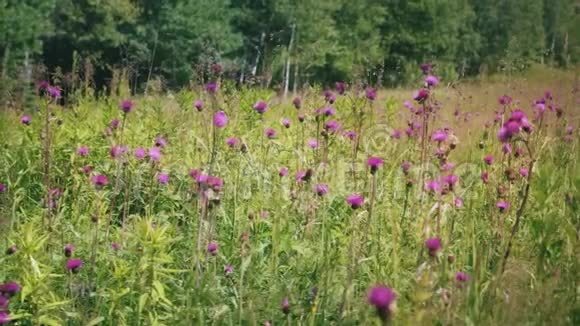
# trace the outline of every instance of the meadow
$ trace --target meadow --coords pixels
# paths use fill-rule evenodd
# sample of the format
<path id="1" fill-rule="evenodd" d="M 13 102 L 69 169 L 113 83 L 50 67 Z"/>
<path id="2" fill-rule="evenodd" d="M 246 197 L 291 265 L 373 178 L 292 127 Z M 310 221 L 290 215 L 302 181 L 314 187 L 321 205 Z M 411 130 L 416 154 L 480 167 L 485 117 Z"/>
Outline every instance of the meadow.
<path id="1" fill-rule="evenodd" d="M 269 89 L 238 87 L 224 79 L 176 92 L 132 95 L 122 86 L 109 96 L 92 96 L 89 91 L 65 98 L 58 87 L 39 82 L 36 96 L 24 112 L 3 107 L 0 116 L 0 324 L 29 325 L 580 325 L 580 265 L 579 146 L 580 90 L 576 73 L 548 70 L 530 72 L 528 77 L 506 76 L 455 84 L 440 80 L 427 64 L 412 89 L 376 90 L 363 84 L 338 82 L 330 88 L 313 87 L 283 100 Z"/>

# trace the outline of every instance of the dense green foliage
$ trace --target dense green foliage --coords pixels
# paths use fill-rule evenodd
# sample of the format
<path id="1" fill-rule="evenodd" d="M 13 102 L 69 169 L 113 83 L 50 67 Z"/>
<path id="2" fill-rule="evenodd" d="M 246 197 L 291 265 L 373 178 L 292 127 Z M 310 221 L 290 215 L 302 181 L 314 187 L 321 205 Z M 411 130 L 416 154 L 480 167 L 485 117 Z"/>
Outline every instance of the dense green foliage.
<path id="1" fill-rule="evenodd" d="M 161 77 L 164 86 L 179 87 L 187 85 L 190 80 L 203 80 L 207 78 L 207 66 L 216 62 L 223 65 L 227 76 L 233 80 L 291 89 L 314 83 L 329 83 L 339 80 L 357 80 L 377 85 L 397 85 L 414 79 L 412 67 L 421 62 L 434 61 L 441 66 L 440 72 L 449 81 L 468 75 L 502 70 L 519 71 L 536 61 L 565 67 L 578 61 L 580 41 L 579 8 L 576 0 L 323 0 L 138 0 L 0 0 L 0 69 L 3 79 L 1 87 L 4 93 L 19 89 L 10 82 L 16 78 L 28 85 L 34 77 L 48 79 L 49 75 L 43 69 L 36 74 L 31 67 L 39 63 L 48 67 L 53 79 L 59 80 L 62 88 L 75 88 L 73 77 L 67 73 L 95 75 L 98 86 L 107 85 L 115 69 L 123 70 L 135 89 L 144 89 L 147 81 Z"/>

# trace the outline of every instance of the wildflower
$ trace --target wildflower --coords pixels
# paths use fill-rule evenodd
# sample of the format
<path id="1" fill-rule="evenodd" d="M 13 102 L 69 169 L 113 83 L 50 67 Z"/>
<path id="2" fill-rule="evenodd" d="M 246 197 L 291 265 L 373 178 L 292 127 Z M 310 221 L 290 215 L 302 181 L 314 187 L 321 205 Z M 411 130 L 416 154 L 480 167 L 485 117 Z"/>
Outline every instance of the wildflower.
<path id="1" fill-rule="evenodd" d="M 318 141 L 315 139 L 309 139 L 308 141 L 308 145 L 313 149 L 319 148 L 318 147 Z"/>
<path id="2" fill-rule="evenodd" d="M 89 155 L 89 148 L 85 146 L 82 146 L 77 149 L 77 154 L 80 156 L 85 156 Z"/>
<path id="3" fill-rule="evenodd" d="M 395 130 L 397 129 L 393 130 L 392 130 L 390 134 L 390 137 L 394 139 L 400 139 L 402 134 L 403 133 L 399 130 Z"/>
<path id="4" fill-rule="evenodd" d="M 208 253 L 214 256 L 217 255 L 218 249 L 218 244 L 215 242 L 210 242 L 207 247 L 207 249 Z"/>
<path id="5" fill-rule="evenodd" d="M 367 165 L 371 168 L 371 172 L 372 174 L 376 173 L 379 167 L 383 166 L 384 162 L 381 158 L 375 157 L 369 157 L 367 160 Z"/>
<path id="6" fill-rule="evenodd" d="M 383 286 L 375 286 L 368 292 L 367 299 L 369 304 L 375 307 L 378 315 L 380 319 L 386 322 L 391 316 L 393 312 L 394 308 L 394 304 L 396 299 L 396 295 L 394 291 L 390 288 Z"/>
<path id="7" fill-rule="evenodd" d="M 439 81 L 439 80 L 436 76 L 432 75 L 428 75 L 425 79 L 425 85 L 428 87 L 434 87 L 438 85 Z"/>
<path id="8" fill-rule="evenodd" d="M 430 94 L 428 89 L 420 89 L 414 96 L 414 100 L 420 103 L 422 103 L 427 100 Z"/>
<path id="9" fill-rule="evenodd" d="M 346 83 L 344 81 L 340 81 L 335 83 L 335 88 L 336 92 L 340 95 L 344 95 L 346 91 Z"/>
<path id="10" fill-rule="evenodd" d="M 111 120 L 111 122 L 109 124 L 110 128 L 113 129 L 117 129 L 120 124 L 120 120 L 115 118 L 116 119 Z"/>
<path id="11" fill-rule="evenodd" d="M 9 313 L 7 312 L 0 311 L 0 325 L 2 325 L 7 324 L 11 322 L 11 319 Z"/>
<path id="12" fill-rule="evenodd" d="M 523 177 L 527 177 L 529 176 L 529 172 L 527 168 L 525 167 L 521 167 L 519 170 L 520 175 Z"/>
<path id="13" fill-rule="evenodd" d="M 13 246 L 8 247 L 5 252 L 7 256 L 8 255 L 12 255 L 14 254 L 18 251 L 18 247 L 15 245 L 11 245 Z"/>
<path id="14" fill-rule="evenodd" d="M 233 148 L 237 147 L 240 143 L 239 139 L 235 137 L 231 137 L 226 140 L 226 144 L 231 148 Z"/>
<path id="15" fill-rule="evenodd" d="M 499 210 L 499 211 L 503 213 L 504 212 L 508 210 L 510 206 L 509 202 L 502 200 L 500 200 L 496 205 L 496 206 Z"/>
<path id="16" fill-rule="evenodd" d="M 111 244 L 111 248 L 115 251 L 117 251 L 121 249 L 121 245 L 120 244 L 116 242 L 112 242 Z"/>
<path id="17" fill-rule="evenodd" d="M 213 94 L 215 94 L 218 90 L 218 86 L 216 82 L 210 82 L 205 85 L 205 89 L 208 93 Z"/>
<path id="18" fill-rule="evenodd" d="M 57 99 L 61 97 L 61 90 L 58 88 L 54 86 L 49 86 L 47 90 L 49 96 L 54 99 Z"/>
<path id="19" fill-rule="evenodd" d="M 21 285 L 15 282 L 6 282 L 8 283 L 0 284 L 0 294 L 2 294 L 8 297 L 9 298 L 21 291 Z"/>
<path id="20" fill-rule="evenodd" d="M 149 149 L 148 154 L 149 159 L 154 162 L 159 162 L 161 158 L 161 153 L 159 148 L 158 147 L 154 147 Z"/>
<path id="21" fill-rule="evenodd" d="M 283 118 L 281 122 L 281 123 L 285 128 L 289 128 L 291 124 L 291 120 L 287 118 Z"/>
<path id="22" fill-rule="evenodd" d="M 483 172 L 482 174 L 481 172 L 480 178 L 484 184 L 487 184 L 489 181 L 489 173 L 487 172 Z"/>
<path id="23" fill-rule="evenodd" d="M 277 134 L 276 130 L 275 130 L 271 128 L 267 128 L 264 132 L 265 135 L 270 139 L 271 139 L 275 138 Z"/>
<path id="24" fill-rule="evenodd" d="M 167 143 L 167 141 L 161 136 L 157 136 L 155 140 L 155 146 L 158 147 L 162 148 L 166 147 Z"/>
<path id="25" fill-rule="evenodd" d="M 159 183 L 164 185 L 169 183 L 170 178 L 171 177 L 167 174 L 160 173 L 157 178 L 157 179 Z"/>
<path id="26" fill-rule="evenodd" d="M 423 74 L 428 75 L 432 70 L 434 65 L 430 63 L 422 63 L 420 66 L 421 71 L 422 69 Z"/>
<path id="27" fill-rule="evenodd" d="M 464 204 L 463 199 L 461 197 L 458 197 L 454 198 L 454 204 L 456 208 L 462 208 Z"/>
<path id="28" fill-rule="evenodd" d="M 484 160 L 484 161 L 487 165 L 491 165 L 494 161 L 494 157 L 490 154 L 488 155 L 486 155 L 483 160 Z"/>
<path id="29" fill-rule="evenodd" d="M 343 135 L 351 140 L 352 140 L 356 139 L 357 135 L 358 134 L 354 131 L 350 130 L 343 132 Z"/>
<path id="30" fill-rule="evenodd" d="M 91 178 L 91 182 L 94 184 L 96 189 L 99 190 L 101 189 L 108 184 L 108 178 L 104 175 L 96 175 Z"/>
<path id="31" fill-rule="evenodd" d="M 325 97 L 325 101 L 330 102 L 328 103 L 333 104 L 336 99 L 336 98 L 332 92 L 333 91 L 327 90 L 326 89 L 323 93 L 324 97 Z"/>
<path id="32" fill-rule="evenodd" d="M 290 305 L 289 300 L 288 298 L 284 298 L 281 304 L 281 309 L 284 314 L 289 314 L 290 310 Z"/>
<path id="33" fill-rule="evenodd" d="M 574 132 L 574 127 L 572 125 L 568 125 L 566 128 L 565 133 L 568 135 L 572 135 Z"/>
<path id="34" fill-rule="evenodd" d="M 458 286 L 462 286 L 466 283 L 469 282 L 470 278 L 468 274 L 464 272 L 457 272 L 455 275 L 455 279 L 457 283 Z"/>
<path id="35" fill-rule="evenodd" d="M 317 194 L 317 195 L 321 197 L 325 195 L 329 192 L 329 188 L 328 185 L 324 184 L 317 184 L 315 187 L 315 191 Z"/>
<path id="36" fill-rule="evenodd" d="M 334 133 L 338 131 L 340 127 L 340 123 L 336 121 L 332 120 L 325 123 L 324 128 L 328 131 L 332 133 Z"/>
<path id="37" fill-rule="evenodd" d="M 9 303 L 9 299 L 5 297 L 2 295 L 0 295 L 0 313 L 6 311 L 8 311 L 7 310 Z"/>
<path id="38" fill-rule="evenodd" d="M 118 158 L 126 152 L 127 148 L 126 146 L 116 145 L 112 147 L 111 148 L 109 152 L 111 157 L 111 158 L 115 159 Z"/>
<path id="39" fill-rule="evenodd" d="M 22 124 L 26 125 L 30 125 L 31 121 L 31 117 L 29 115 L 25 115 L 23 116 L 22 116 L 20 120 Z"/>
<path id="40" fill-rule="evenodd" d="M 295 96 L 292 102 L 292 103 L 296 109 L 300 109 L 301 107 L 302 101 L 300 97 L 299 96 Z"/>
<path id="41" fill-rule="evenodd" d="M 437 194 L 441 192 L 441 185 L 439 182 L 439 181 L 432 179 L 434 180 L 427 180 L 425 183 L 425 189 L 427 192 L 431 192 Z"/>
<path id="42" fill-rule="evenodd" d="M 146 150 L 143 148 L 138 148 L 134 150 L 134 155 L 136 159 L 141 160 L 145 158 L 146 154 Z"/>
<path id="43" fill-rule="evenodd" d="M 265 113 L 268 108 L 268 104 L 266 102 L 262 101 L 259 101 L 255 103 L 253 107 L 255 111 L 261 114 Z"/>
<path id="44" fill-rule="evenodd" d="M 288 172 L 288 168 L 284 167 L 283 167 L 279 169 L 278 174 L 280 177 L 284 177 L 287 176 Z"/>
<path id="45" fill-rule="evenodd" d="M 455 168 L 455 164 L 451 162 L 445 162 L 440 168 L 441 171 L 446 172 L 453 170 Z"/>
<path id="46" fill-rule="evenodd" d="M 456 175 L 450 174 L 452 175 L 447 175 L 442 177 L 441 180 L 443 183 L 447 185 L 450 190 L 454 190 L 453 189 L 455 185 L 459 180 L 459 176 L 458 178 Z"/>
<path id="47" fill-rule="evenodd" d="M 433 140 L 431 141 L 435 141 L 439 143 L 446 141 L 448 138 L 448 137 L 447 133 L 443 130 L 436 130 L 432 135 L 431 139 Z"/>
<path id="48" fill-rule="evenodd" d="M 425 241 L 425 246 L 429 252 L 430 256 L 436 256 L 442 248 L 441 238 L 433 237 L 435 238 L 430 238 Z"/>
<path id="49" fill-rule="evenodd" d="M 358 194 L 352 194 L 346 198 L 346 202 L 350 205 L 352 209 L 357 209 L 363 206 L 364 202 L 364 197 Z"/>
<path id="50" fill-rule="evenodd" d="M 83 173 L 88 174 L 90 174 L 93 170 L 92 166 L 88 165 L 84 166 L 82 168 Z"/>
<path id="51" fill-rule="evenodd" d="M 366 98 L 371 101 L 374 101 L 376 99 L 377 93 L 375 89 L 368 87 L 370 88 L 366 88 L 365 93 Z"/>
<path id="52" fill-rule="evenodd" d="M 65 266 L 67 270 L 73 273 L 77 273 L 79 270 L 83 265 L 83 261 L 79 259 L 69 259 L 66 264 Z"/>
<path id="53" fill-rule="evenodd" d="M 0 183 L 0 193 L 4 193 L 6 191 L 7 187 L 5 184 Z"/>
<path id="54" fill-rule="evenodd" d="M 208 176 L 206 182 L 209 188 L 216 192 L 220 192 L 223 187 L 224 183 L 222 179 L 214 176 Z"/>
<path id="55" fill-rule="evenodd" d="M 196 111 L 201 112 L 203 109 L 203 104 L 202 100 L 199 100 L 199 99 L 194 102 L 194 107 L 198 110 Z"/>
<path id="56" fill-rule="evenodd" d="M 224 268 L 224 272 L 226 276 L 231 275 L 234 271 L 233 266 L 231 265 L 225 265 Z"/>
<path id="57" fill-rule="evenodd" d="M 334 116 L 335 114 L 335 109 L 332 107 L 325 107 L 322 111 L 323 114 L 327 117 Z"/>
<path id="58" fill-rule="evenodd" d="M 512 146 L 508 143 L 504 143 L 502 146 L 502 152 L 505 154 L 510 154 L 512 151 Z"/>
<path id="59" fill-rule="evenodd" d="M 228 123 L 228 118 L 225 112 L 223 111 L 219 111 L 214 114 L 213 121 L 214 126 L 218 128 L 222 128 L 226 126 Z"/>
<path id="60" fill-rule="evenodd" d="M 75 247 L 71 244 L 67 244 L 66 246 L 65 244 L 64 251 L 63 249 L 65 257 L 70 258 L 72 255 L 75 249 Z"/>
<path id="61" fill-rule="evenodd" d="M 304 114 L 299 114 L 298 117 L 299 122 L 301 122 L 301 123 L 305 121 L 306 117 Z"/>
<path id="62" fill-rule="evenodd" d="M 408 161 L 405 161 L 400 164 L 401 169 L 406 176 L 408 174 L 410 169 L 412 165 L 412 163 Z"/>
<path id="63" fill-rule="evenodd" d="M 120 105 L 121 110 L 125 113 L 130 113 L 134 105 L 134 103 L 130 100 L 123 100 Z"/>
<path id="64" fill-rule="evenodd" d="M 48 81 L 44 80 L 37 82 L 37 89 L 42 92 L 47 90 L 50 85 L 50 83 Z"/>
<path id="65" fill-rule="evenodd" d="M 301 170 L 296 173 L 295 180 L 300 183 L 301 182 L 309 182 L 313 174 L 313 170 L 309 169 L 305 171 Z"/>
<path id="66" fill-rule="evenodd" d="M 506 106 L 511 104 L 512 102 L 512 98 L 506 95 L 504 95 L 499 98 L 499 103 L 502 105 Z"/>

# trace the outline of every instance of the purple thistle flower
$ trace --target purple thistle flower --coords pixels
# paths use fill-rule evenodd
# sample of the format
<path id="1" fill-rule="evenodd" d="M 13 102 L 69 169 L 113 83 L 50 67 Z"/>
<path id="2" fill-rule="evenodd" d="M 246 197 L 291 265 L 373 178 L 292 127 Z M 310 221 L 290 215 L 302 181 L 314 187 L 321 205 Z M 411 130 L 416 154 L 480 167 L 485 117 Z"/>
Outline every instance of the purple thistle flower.
<path id="1" fill-rule="evenodd" d="M 0 193 L 4 193 L 6 191 L 7 187 L 5 184 L 0 183 Z"/>
<path id="2" fill-rule="evenodd" d="M 429 192 L 437 194 L 441 192 L 441 185 L 439 181 L 433 179 L 431 180 L 427 180 L 424 187 L 427 192 Z"/>
<path id="3" fill-rule="evenodd" d="M 422 63 L 420 66 L 420 68 L 423 73 L 423 74 L 427 75 L 432 72 L 433 66 L 435 66 L 431 63 Z"/>
<path id="4" fill-rule="evenodd" d="M 350 130 L 346 131 L 345 131 L 343 135 L 351 140 L 352 140 L 356 139 L 357 135 L 358 134 L 354 131 Z"/>
<path id="5" fill-rule="evenodd" d="M 63 250 L 65 257 L 70 258 L 72 255 L 75 249 L 75 247 L 71 244 L 66 244 Z"/>
<path id="6" fill-rule="evenodd" d="M 315 187 L 315 191 L 317 194 L 317 195 L 321 197 L 325 195 L 329 192 L 329 188 L 328 185 L 324 184 L 317 184 Z"/>
<path id="7" fill-rule="evenodd" d="M 119 251 L 121 248 L 121 244 L 120 244 L 116 242 L 112 242 L 111 245 L 112 250 L 117 251 Z"/>
<path id="8" fill-rule="evenodd" d="M 384 162 L 381 158 L 377 157 L 369 157 L 367 160 L 367 164 L 371 169 L 371 173 L 374 174 L 378 169 L 378 168 L 383 166 Z"/>
<path id="9" fill-rule="evenodd" d="M 66 264 L 65 266 L 67 270 L 73 273 L 77 273 L 79 270 L 83 265 L 83 261 L 80 259 L 69 259 Z"/>
<path id="10" fill-rule="evenodd" d="M 446 172 L 451 171 L 455 168 L 455 164 L 451 162 L 445 162 L 440 168 L 441 171 Z"/>
<path id="11" fill-rule="evenodd" d="M 319 148 L 318 147 L 318 141 L 315 139 L 309 139 L 308 141 L 308 145 L 313 149 Z"/>
<path id="12" fill-rule="evenodd" d="M 344 95 L 346 92 L 346 83 L 344 81 L 340 81 L 335 83 L 335 88 L 336 92 L 340 95 Z"/>
<path id="13" fill-rule="evenodd" d="M 89 165 L 85 165 L 87 166 L 83 166 L 82 169 L 83 173 L 88 174 L 89 174 L 93 171 L 93 167 Z"/>
<path id="14" fill-rule="evenodd" d="M 442 177 L 441 180 L 444 183 L 448 186 L 450 190 L 452 190 L 459 180 L 459 177 L 455 175 L 451 174 L 452 175 L 447 175 Z"/>
<path id="15" fill-rule="evenodd" d="M 161 152 L 159 148 L 158 147 L 154 147 L 149 149 L 148 154 L 149 159 L 154 162 L 159 162 L 161 158 Z"/>
<path id="16" fill-rule="evenodd" d="M 280 177 L 284 177 L 288 175 L 288 168 L 284 167 L 281 167 L 278 172 L 278 174 Z"/>
<path id="17" fill-rule="evenodd" d="M 265 135 L 270 139 L 271 139 L 275 138 L 277 134 L 276 130 L 275 130 L 271 128 L 267 128 L 264 132 Z"/>
<path id="18" fill-rule="evenodd" d="M 47 90 L 49 96 L 54 99 L 57 99 L 61 97 L 61 90 L 58 88 L 54 86 L 49 86 Z"/>
<path id="19" fill-rule="evenodd" d="M 480 179 L 481 179 L 483 183 L 487 184 L 489 181 L 489 173 L 487 172 L 483 172 L 482 174 L 481 172 Z"/>
<path id="20" fill-rule="evenodd" d="M 167 141 L 161 136 L 159 136 L 155 138 L 155 145 L 156 147 L 165 148 L 167 144 Z"/>
<path id="21" fill-rule="evenodd" d="M 8 312 L 0 311 L 0 325 L 2 325 L 7 324 L 11 322 L 11 320 L 10 316 Z"/>
<path id="22" fill-rule="evenodd" d="M 126 99 L 128 100 L 123 100 L 120 105 L 121 110 L 125 113 L 129 113 L 131 112 L 134 105 L 134 103 L 130 100 Z"/>
<path id="23" fill-rule="evenodd" d="M 146 150 L 143 148 L 138 148 L 134 150 L 134 155 L 136 159 L 141 160 L 145 158 L 146 154 Z"/>
<path id="24" fill-rule="evenodd" d="M 504 212 L 508 210 L 510 206 L 509 202 L 502 200 L 500 200 L 496 205 L 496 206 L 499 210 L 499 211 L 503 213 Z"/>
<path id="25" fill-rule="evenodd" d="M 405 175 L 407 175 L 408 174 L 410 169 L 412 165 L 412 163 L 408 161 L 405 161 L 400 164 L 400 167 Z"/>
<path id="26" fill-rule="evenodd" d="M 335 114 L 335 109 L 332 107 L 325 107 L 322 111 L 323 114 L 327 117 L 334 116 Z"/>
<path id="27" fill-rule="evenodd" d="M 427 100 L 430 94 L 428 89 L 421 89 L 413 96 L 414 100 L 420 103 L 421 103 Z"/>
<path id="28" fill-rule="evenodd" d="M 15 282 L 6 282 L 8 283 L 0 284 L 0 294 L 2 294 L 8 297 L 9 298 L 21 291 L 21 285 Z"/>
<path id="29" fill-rule="evenodd" d="M 127 151 L 127 147 L 125 146 L 120 145 L 116 145 L 112 147 L 111 148 L 109 152 L 111 157 L 111 158 L 115 159 L 120 157 L 122 155 Z"/>
<path id="30" fill-rule="evenodd" d="M 49 82 L 45 80 L 42 80 L 37 83 L 37 89 L 42 92 L 47 90 L 50 85 L 50 83 Z"/>
<path id="31" fill-rule="evenodd" d="M 108 178 L 104 175 L 96 175 L 91 178 L 91 182 L 94 184 L 96 189 L 99 190 L 100 190 L 108 184 Z"/>
<path id="32" fill-rule="evenodd" d="M 216 128 L 221 128 L 225 127 L 228 123 L 228 118 L 225 112 L 223 111 L 219 111 L 214 114 L 213 121 L 214 126 L 218 127 Z"/>
<path id="33" fill-rule="evenodd" d="M 425 79 L 425 83 L 426 87 L 430 87 L 429 88 L 437 86 L 439 82 L 439 80 L 436 76 L 432 75 L 428 75 Z"/>
<path id="34" fill-rule="evenodd" d="M 375 89 L 373 88 L 368 87 L 365 91 L 365 95 L 368 100 L 373 101 L 376 99 L 377 93 Z"/>
<path id="35" fill-rule="evenodd" d="M 339 130 L 340 126 L 340 123 L 336 121 L 332 120 L 325 123 L 324 127 L 328 132 L 335 133 Z"/>
<path id="36" fill-rule="evenodd" d="M 218 90 L 218 86 L 216 82 L 210 82 L 206 84 L 205 87 L 206 92 L 210 93 L 211 94 L 215 94 Z"/>
<path id="37" fill-rule="evenodd" d="M 290 305 L 289 300 L 288 298 L 284 298 L 281 304 L 281 309 L 284 314 L 289 314 L 290 310 Z"/>
<path id="38" fill-rule="evenodd" d="M 302 101 L 300 97 L 299 96 L 295 96 L 292 102 L 292 103 L 296 109 L 300 109 L 301 107 Z"/>
<path id="39" fill-rule="evenodd" d="M 512 102 L 512 98 L 506 95 L 504 95 L 499 98 L 499 103 L 502 105 L 506 106 L 511 104 Z"/>
<path id="40" fill-rule="evenodd" d="M 442 248 L 442 244 L 441 239 L 437 237 L 432 237 L 434 238 L 430 238 L 425 241 L 425 246 L 428 250 L 430 255 L 432 256 L 436 256 Z"/>
<path id="41" fill-rule="evenodd" d="M 9 299 L 2 295 L 0 295 L 0 313 L 8 310 L 9 303 Z"/>
<path id="42" fill-rule="evenodd" d="M 224 274 L 227 276 L 231 275 L 232 273 L 233 275 L 234 269 L 232 265 L 225 265 L 224 268 Z"/>
<path id="43" fill-rule="evenodd" d="M 403 106 L 409 110 L 409 111 L 414 112 L 415 109 L 414 108 L 411 102 L 407 100 L 406 99 L 403 103 Z"/>
<path id="44" fill-rule="evenodd" d="M 288 118 L 283 118 L 281 122 L 281 123 L 285 128 L 289 128 L 291 124 L 291 120 Z"/>
<path id="45" fill-rule="evenodd" d="M 77 154 L 80 156 L 88 156 L 89 154 L 89 148 L 85 146 L 82 146 L 77 149 Z"/>
<path id="46" fill-rule="evenodd" d="M 226 140 L 226 144 L 231 148 L 233 148 L 237 147 L 240 143 L 239 139 L 235 137 L 231 137 Z"/>
<path id="47" fill-rule="evenodd" d="M 379 285 L 374 287 L 368 292 L 367 299 L 369 304 L 375 307 L 378 315 L 381 320 L 386 321 L 390 318 L 393 311 L 393 306 L 395 302 L 396 298 L 396 294 L 391 288 Z"/>
<path id="48" fill-rule="evenodd" d="M 350 205 L 352 209 L 357 209 L 363 206 L 364 204 L 364 197 L 358 194 L 352 194 L 346 198 L 346 202 Z"/>
<path id="49" fill-rule="evenodd" d="M 490 154 L 487 155 L 483 158 L 485 159 L 483 159 L 486 164 L 489 165 L 493 164 L 494 160 L 495 160 L 493 156 Z"/>
<path id="50" fill-rule="evenodd" d="M 27 125 L 27 126 L 30 125 L 31 121 L 31 117 L 29 115 L 26 115 L 22 116 L 20 120 L 22 124 Z"/>
<path id="51" fill-rule="evenodd" d="M 214 256 L 217 255 L 218 249 L 218 244 L 215 242 L 209 242 L 207 248 L 208 253 Z"/>
<path id="52" fill-rule="evenodd" d="M 460 271 L 455 274 L 455 279 L 457 283 L 458 286 L 461 286 L 468 282 L 469 282 L 470 278 L 468 274 Z"/>
<path id="53" fill-rule="evenodd" d="M 111 122 L 109 124 L 110 128 L 113 129 L 117 129 L 120 124 L 120 120 L 115 118 L 116 119 L 111 120 Z"/>
<path id="54" fill-rule="evenodd" d="M 395 130 L 397 129 L 393 130 L 392 130 L 390 134 L 390 137 L 394 139 L 400 139 L 402 134 L 403 133 L 399 130 Z"/>
<path id="55" fill-rule="evenodd" d="M 220 192 L 223 187 L 224 183 L 222 179 L 214 176 L 208 176 L 206 182 L 209 188 L 216 192 Z"/>
<path id="56" fill-rule="evenodd" d="M 171 177 L 167 174 L 160 173 L 157 178 L 158 182 L 161 184 L 165 185 L 169 183 L 170 178 Z"/>
<path id="57" fill-rule="evenodd" d="M 508 143 L 504 143 L 502 146 L 502 151 L 504 154 L 508 154 L 512 153 L 512 146 Z"/>
<path id="58" fill-rule="evenodd" d="M 203 104 L 202 100 L 199 99 L 195 101 L 193 106 L 195 107 L 198 112 L 201 112 L 203 109 Z"/>
<path id="59" fill-rule="evenodd" d="M 299 122 L 301 122 L 301 123 L 305 121 L 306 117 L 304 114 L 299 114 L 298 117 Z"/>
<path id="60" fill-rule="evenodd" d="M 262 114 L 266 112 L 268 108 L 268 104 L 266 102 L 262 101 L 259 101 L 255 103 L 253 107 L 255 111 L 259 113 L 260 114 Z"/>
<path id="61" fill-rule="evenodd" d="M 454 204 L 456 208 L 462 208 L 464 204 L 463 199 L 461 197 L 458 197 L 454 198 Z"/>
<path id="62" fill-rule="evenodd" d="M 447 133 L 443 130 L 436 130 L 432 135 L 431 140 L 440 143 L 445 141 L 449 138 L 448 137 Z"/>

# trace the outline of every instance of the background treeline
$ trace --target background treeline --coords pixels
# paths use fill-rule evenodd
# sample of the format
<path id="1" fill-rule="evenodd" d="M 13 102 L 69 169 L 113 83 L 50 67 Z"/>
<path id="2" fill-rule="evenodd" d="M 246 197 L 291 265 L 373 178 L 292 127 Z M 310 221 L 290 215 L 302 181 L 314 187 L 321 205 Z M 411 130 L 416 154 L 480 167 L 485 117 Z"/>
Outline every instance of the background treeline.
<path id="1" fill-rule="evenodd" d="M 500 71 L 521 71 L 534 62 L 564 67 L 577 63 L 580 56 L 580 1 L 574 0 L 182 0 L 0 0 L 0 91 L 4 94 L 18 92 L 41 76 L 51 79 L 65 89 L 79 85 L 110 86 L 111 81 L 127 80 L 134 90 L 143 90 L 149 81 L 155 81 L 160 88 L 174 88 L 213 78 L 212 64 L 220 63 L 223 77 L 239 82 L 291 91 L 306 84 L 319 83 L 325 84 L 338 80 L 358 80 L 378 86 L 396 86 L 416 79 L 418 62 L 436 61 L 439 74 L 448 82 L 467 76 Z"/>

